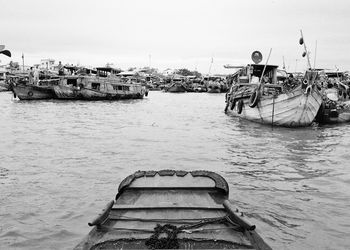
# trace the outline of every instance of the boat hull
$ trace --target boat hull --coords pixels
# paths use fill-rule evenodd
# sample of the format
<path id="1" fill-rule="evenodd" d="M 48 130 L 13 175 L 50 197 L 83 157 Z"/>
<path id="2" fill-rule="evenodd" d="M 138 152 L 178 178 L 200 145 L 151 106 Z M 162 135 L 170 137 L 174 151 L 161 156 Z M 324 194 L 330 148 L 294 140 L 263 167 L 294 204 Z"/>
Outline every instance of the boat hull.
<path id="1" fill-rule="evenodd" d="M 166 92 L 177 93 L 181 93 L 186 92 L 186 88 L 181 84 L 174 84 L 170 86 L 166 91 Z"/>
<path id="2" fill-rule="evenodd" d="M 209 83 L 207 87 L 207 92 L 210 93 L 221 93 L 221 88 L 220 84 L 216 83 Z"/>
<path id="3" fill-rule="evenodd" d="M 113 100 L 132 99 L 141 99 L 143 98 L 145 93 L 143 91 L 135 93 L 126 93 L 128 92 L 122 93 L 116 93 L 104 92 L 92 89 L 84 88 L 80 90 L 80 94 L 82 98 L 82 99 L 89 100 Z"/>
<path id="4" fill-rule="evenodd" d="M 340 106 L 331 108 L 330 107 L 326 107 L 325 103 L 322 103 L 321 107 L 317 115 L 315 120 L 320 124 L 333 124 L 350 122 L 350 101 L 344 103 L 343 107 Z"/>
<path id="5" fill-rule="evenodd" d="M 225 249 L 240 248 L 271 249 L 262 239 L 255 230 L 255 226 L 244 220 L 242 216 L 232 211 L 232 203 L 228 201 L 228 195 L 229 189 L 226 180 L 216 173 L 205 171 L 195 171 L 191 172 L 183 171 L 162 170 L 158 171 L 139 171 L 125 178 L 120 185 L 115 199 L 108 204 L 101 214 L 88 225 L 95 226 L 90 232 L 74 249 L 151 249 L 169 248 L 192 249 Z M 155 230 L 166 226 L 175 231 L 176 239 L 170 242 L 164 242 L 164 238 L 158 240 Z M 157 244 L 167 244 L 161 247 Z"/>
<path id="6" fill-rule="evenodd" d="M 309 126 L 313 122 L 322 103 L 322 95 L 315 86 L 309 93 L 305 94 L 305 90 L 300 87 L 288 93 L 284 93 L 280 94 L 276 97 L 270 96 L 262 96 L 256 107 L 253 108 L 249 107 L 249 98 L 240 99 L 243 100 L 243 107 L 240 115 L 238 112 L 238 104 L 232 109 L 231 103 L 228 103 L 226 107 L 226 113 L 236 116 L 255 122 L 266 124 L 289 127 L 302 127 Z"/>
<path id="7" fill-rule="evenodd" d="M 16 96 L 21 100 L 31 100 L 48 99 L 52 99 L 56 97 L 52 87 L 50 86 L 46 86 L 26 85 L 18 85 L 13 87 L 13 91 Z"/>
<path id="8" fill-rule="evenodd" d="M 79 90 L 73 87 L 60 85 L 57 85 L 53 87 L 53 89 L 57 98 L 60 99 L 80 99 L 82 98 Z"/>
<path id="9" fill-rule="evenodd" d="M 0 92 L 10 91 L 9 85 L 2 81 L 0 81 Z"/>

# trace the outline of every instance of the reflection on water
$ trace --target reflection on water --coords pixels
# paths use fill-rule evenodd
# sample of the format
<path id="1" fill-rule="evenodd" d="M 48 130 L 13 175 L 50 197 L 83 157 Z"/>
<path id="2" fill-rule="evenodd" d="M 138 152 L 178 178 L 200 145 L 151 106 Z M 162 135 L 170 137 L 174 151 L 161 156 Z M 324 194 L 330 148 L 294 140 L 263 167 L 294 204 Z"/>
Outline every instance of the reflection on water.
<path id="1" fill-rule="evenodd" d="M 148 98 L 141 100 L 114 102 L 54 101 L 14 101 L 9 93 L 0 93 L 0 103 L 2 110 L 0 117 L 2 126 L 0 132 L 0 173 L 1 207 L 0 248 L 31 249 L 70 249 L 91 229 L 86 225 L 115 194 L 120 181 L 132 172 L 141 169 L 159 169 L 168 168 L 189 170 L 200 169 L 217 171 L 226 178 L 230 186 L 230 199 L 258 226 L 258 230 L 272 247 L 278 249 L 347 249 L 350 244 L 350 226 L 349 217 L 350 157 L 348 148 L 350 143 L 350 125 L 287 129 L 256 124 L 224 115 L 224 95 L 200 93 L 176 94 L 157 92 L 151 92 Z"/>

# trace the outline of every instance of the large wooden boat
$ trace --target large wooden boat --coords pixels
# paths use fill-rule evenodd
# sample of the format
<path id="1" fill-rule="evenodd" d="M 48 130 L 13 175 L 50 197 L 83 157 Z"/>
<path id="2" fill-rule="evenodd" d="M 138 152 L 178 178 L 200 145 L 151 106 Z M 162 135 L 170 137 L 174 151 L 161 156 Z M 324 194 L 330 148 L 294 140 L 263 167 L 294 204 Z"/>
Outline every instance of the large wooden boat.
<path id="1" fill-rule="evenodd" d="M 142 99 L 147 93 L 145 88 L 140 84 L 135 83 L 131 82 L 123 82 L 117 79 L 101 79 L 91 78 L 80 88 L 79 92 L 83 99 L 90 100 L 109 100 L 132 99 Z"/>
<path id="2" fill-rule="evenodd" d="M 130 79 L 117 76 L 118 71 L 110 67 L 99 67 L 93 72 L 88 72 L 87 74 L 85 68 L 73 69 L 74 75 L 61 76 L 59 85 L 53 87 L 57 98 L 64 99 L 74 99 L 97 100 L 108 100 L 131 99 L 139 99 L 148 94 L 147 93 L 146 89 L 139 83 Z"/>
<path id="3" fill-rule="evenodd" d="M 241 212 L 237 210 L 233 203 L 228 200 L 229 188 L 225 179 L 214 172 L 202 171 L 194 171 L 190 172 L 184 171 L 163 170 L 159 171 L 139 171 L 125 178 L 119 186 L 118 192 L 114 200 L 107 204 L 106 208 L 89 225 L 94 227 L 84 239 L 74 249 L 89 249 L 172 249 L 176 248 L 185 249 L 271 249 L 263 240 L 256 231 L 256 226 L 248 222 Z"/>
<path id="4" fill-rule="evenodd" d="M 97 69 L 97 73 L 94 77 L 85 78 L 85 82 L 81 85 L 80 92 L 83 99 L 90 100 L 109 100 L 132 99 L 141 99 L 148 94 L 145 87 L 139 83 L 128 78 L 121 78 L 117 76 L 113 73 L 113 69 L 109 67 L 101 67 Z"/>
<path id="5" fill-rule="evenodd" d="M 317 76 L 317 71 L 307 71 L 302 82 L 297 82 L 295 86 L 290 86 L 277 82 L 277 66 L 253 64 L 241 68 L 230 91 L 226 96 L 226 102 L 225 113 L 237 116 L 255 122 L 274 125 L 290 127 L 299 127 L 308 126 L 313 122 L 322 103 L 322 96 L 315 80 Z M 264 72 L 264 81 L 259 80 L 262 76 L 262 72 Z"/>

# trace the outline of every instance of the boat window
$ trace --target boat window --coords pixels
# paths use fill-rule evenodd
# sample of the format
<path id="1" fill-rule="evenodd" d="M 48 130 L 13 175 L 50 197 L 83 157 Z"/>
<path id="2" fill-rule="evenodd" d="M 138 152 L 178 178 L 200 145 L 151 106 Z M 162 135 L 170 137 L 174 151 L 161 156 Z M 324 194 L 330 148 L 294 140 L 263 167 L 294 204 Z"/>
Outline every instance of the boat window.
<path id="1" fill-rule="evenodd" d="M 100 83 L 93 83 L 95 82 L 91 83 L 91 88 L 96 90 L 100 90 Z"/>
<path id="2" fill-rule="evenodd" d="M 118 88 L 118 90 L 123 90 L 123 86 L 117 86 Z"/>
<path id="3" fill-rule="evenodd" d="M 123 86 L 123 90 L 125 91 L 129 91 L 129 86 Z"/>
<path id="4" fill-rule="evenodd" d="M 67 85 L 71 85 L 75 87 L 77 87 L 77 79 L 67 79 Z"/>
<path id="5" fill-rule="evenodd" d="M 103 77 L 107 77 L 108 76 L 108 72 L 102 70 L 98 70 L 97 73 L 98 76 Z"/>

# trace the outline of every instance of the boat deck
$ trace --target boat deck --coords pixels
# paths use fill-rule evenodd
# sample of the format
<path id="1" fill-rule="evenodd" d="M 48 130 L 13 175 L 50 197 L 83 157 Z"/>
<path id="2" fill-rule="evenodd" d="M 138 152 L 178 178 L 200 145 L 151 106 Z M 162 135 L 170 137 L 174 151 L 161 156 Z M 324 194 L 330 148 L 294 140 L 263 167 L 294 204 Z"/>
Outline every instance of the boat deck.
<path id="1" fill-rule="evenodd" d="M 181 249 L 210 249 L 217 248 L 244 249 L 255 249 L 256 245 L 247 234 L 252 234 L 255 238 L 262 239 L 254 231 L 255 226 L 248 232 L 244 227 L 233 221 L 224 205 L 228 196 L 219 180 L 217 180 L 202 176 L 193 177 L 190 173 L 182 177 L 166 176 L 160 176 L 156 174 L 152 177 L 133 177 L 125 180 L 120 186 L 116 200 L 111 202 L 97 220 L 89 225 L 97 225 L 76 249 L 113 249 L 132 248 L 140 249 L 144 248 L 156 238 L 163 238 L 166 244 L 176 242 Z M 154 228 L 166 225 L 172 228 L 172 230 L 157 232 Z M 186 188 L 180 184 L 179 180 L 186 183 Z M 271 249 L 269 248 L 257 248 L 261 249 Z"/>

